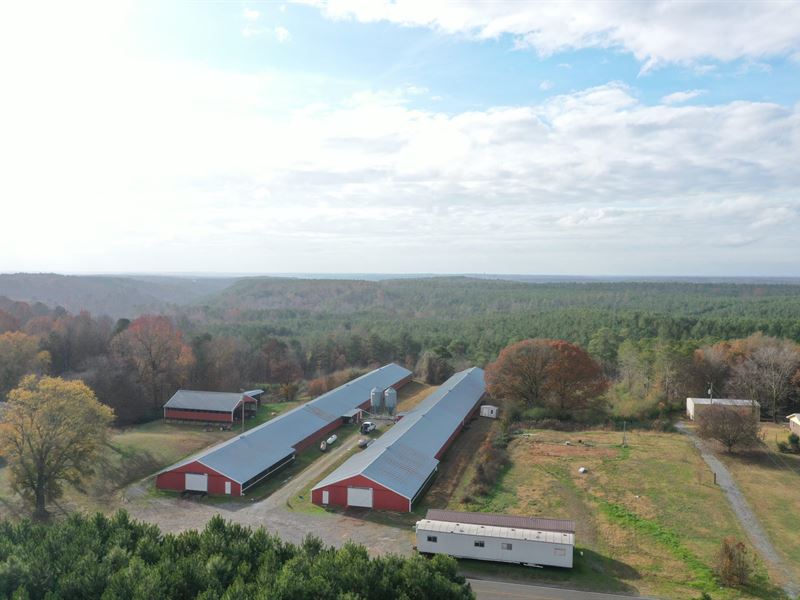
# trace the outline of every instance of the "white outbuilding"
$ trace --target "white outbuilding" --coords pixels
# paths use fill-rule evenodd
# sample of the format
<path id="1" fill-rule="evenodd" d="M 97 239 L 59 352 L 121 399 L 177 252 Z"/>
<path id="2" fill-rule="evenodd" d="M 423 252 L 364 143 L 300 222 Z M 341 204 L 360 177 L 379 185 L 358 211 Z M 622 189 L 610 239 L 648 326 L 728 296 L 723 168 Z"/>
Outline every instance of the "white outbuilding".
<path id="1" fill-rule="evenodd" d="M 522 517 L 432 509 L 428 511 L 426 518 L 416 523 L 416 547 L 419 552 L 430 554 L 447 554 L 455 557 L 518 564 L 529 566 L 554 566 L 568 568 L 573 567 L 574 533 L 574 521 Z"/>
<path id="2" fill-rule="evenodd" d="M 757 401 L 749 399 L 713 398 L 696 398 L 688 397 L 686 400 L 686 413 L 690 420 L 696 420 L 702 411 L 712 406 L 722 406 L 736 411 L 744 415 L 754 414 L 757 420 L 760 418 L 760 405 Z"/>
<path id="3" fill-rule="evenodd" d="M 482 405 L 480 408 L 480 415 L 484 417 L 497 418 L 498 410 L 499 410 L 497 406 L 489 405 Z"/>

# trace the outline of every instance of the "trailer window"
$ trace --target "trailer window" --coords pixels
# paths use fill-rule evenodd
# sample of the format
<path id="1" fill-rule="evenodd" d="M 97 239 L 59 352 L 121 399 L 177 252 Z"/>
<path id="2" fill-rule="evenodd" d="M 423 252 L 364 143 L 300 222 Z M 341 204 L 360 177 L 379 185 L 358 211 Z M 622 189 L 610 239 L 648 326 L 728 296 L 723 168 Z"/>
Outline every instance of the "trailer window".
<path id="1" fill-rule="evenodd" d="M 566 549 L 564 548 L 554 548 L 554 555 L 557 556 L 562 556 L 562 557 L 566 555 Z"/>
<path id="2" fill-rule="evenodd" d="M 427 536 L 427 541 L 433 543 L 437 543 L 438 539 L 437 540 L 437 536 Z"/>
<path id="3" fill-rule="evenodd" d="M 484 541 L 482 540 L 478 540 L 474 542 L 474 546 L 483 548 L 484 546 Z"/>
<path id="4" fill-rule="evenodd" d="M 501 543 L 501 548 L 504 550 L 512 550 L 512 544 L 510 543 Z"/>

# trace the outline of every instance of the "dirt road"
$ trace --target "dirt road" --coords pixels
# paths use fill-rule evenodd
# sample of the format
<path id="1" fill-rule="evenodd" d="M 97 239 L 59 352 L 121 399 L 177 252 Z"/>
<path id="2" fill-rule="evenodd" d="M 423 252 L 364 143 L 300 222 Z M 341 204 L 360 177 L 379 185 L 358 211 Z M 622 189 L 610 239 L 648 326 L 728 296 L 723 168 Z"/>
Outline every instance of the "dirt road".
<path id="1" fill-rule="evenodd" d="M 364 545 L 376 554 L 411 554 L 411 530 L 404 530 L 332 513 L 320 514 L 307 514 L 288 510 L 287 503 L 311 483 L 320 478 L 321 474 L 336 462 L 356 444 L 356 440 L 352 440 L 325 455 L 293 478 L 268 498 L 248 505 L 240 502 L 232 502 L 213 504 L 173 498 L 153 497 L 146 493 L 146 487 L 152 485 L 151 479 L 131 487 L 126 496 L 125 508 L 133 517 L 157 524 L 164 532 L 177 532 L 202 528 L 214 515 L 219 514 L 227 520 L 251 527 L 262 527 L 288 541 L 298 543 L 308 535 L 316 535 L 327 544 L 340 546 L 350 539 Z"/>
<path id="2" fill-rule="evenodd" d="M 683 423 L 678 423 L 677 427 L 683 433 L 689 436 L 693 443 L 698 449 L 703 459 L 715 475 L 717 484 L 723 489 L 732 508 L 737 517 L 764 561 L 772 571 L 780 574 L 784 591 L 793 599 L 800 594 L 800 585 L 794 580 L 787 566 L 778 554 L 734 480 L 730 472 L 724 464 L 716 458 L 703 441 L 690 429 Z"/>

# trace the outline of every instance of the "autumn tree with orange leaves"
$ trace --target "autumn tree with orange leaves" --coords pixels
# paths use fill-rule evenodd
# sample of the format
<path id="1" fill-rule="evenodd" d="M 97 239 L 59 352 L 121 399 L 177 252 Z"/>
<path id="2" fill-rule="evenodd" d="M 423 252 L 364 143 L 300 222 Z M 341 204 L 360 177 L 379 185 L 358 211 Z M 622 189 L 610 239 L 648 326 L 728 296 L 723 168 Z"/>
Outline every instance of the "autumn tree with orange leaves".
<path id="1" fill-rule="evenodd" d="M 486 372 L 487 389 L 494 398 L 502 400 L 521 401 L 528 407 L 548 407 L 562 415 L 573 411 L 587 408 L 607 390 L 608 383 L 599 364 L 580 346 L 562 340 L 542 339 L 529 339 L 507 346 L 500 354 L 497 360 L 488 366 Z"/>
<path id="2" fill-rule="evenodd" d="M 134 368 L 139 382 L 145 391 L 154 409 L 160 408 L 168 397 L 187 380 L 194 358 L 190 347 L 184 342 L 182 334 L 166 316 L 145 315 L 135 320 L 112 340 L 113 351 Z"/>

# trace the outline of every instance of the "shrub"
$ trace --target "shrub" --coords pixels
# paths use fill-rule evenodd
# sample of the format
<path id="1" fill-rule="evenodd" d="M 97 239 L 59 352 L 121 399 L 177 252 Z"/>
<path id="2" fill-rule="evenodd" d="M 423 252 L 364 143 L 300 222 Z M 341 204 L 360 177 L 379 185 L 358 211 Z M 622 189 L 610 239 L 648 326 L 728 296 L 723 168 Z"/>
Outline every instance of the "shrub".
<path id="1" fill-rule="evenodd" d="M 792 448 L 786 442 L 782 441 L 778 441 L 777 444 L 778 450 L 783 453 L 788 453 L 792 451 Z"/>
<path id="2" fill-rule="evenodd" d="M 729 586 L 743 586 L 748 583 L 752 570 L 752 562 L 748 554 L 747 549 L 744 543 L 732 536 L 728 536 L 723 540 L 719 551 L 717 555 L 716 566 L 717 573 L 723 583 Z"/>
<path id="3" fill-rule="evenodd" d="M 788 439 L 789 444 L 795 452 L 800 451 L 800 436 L 793 432 L 789 434 Z"/>

